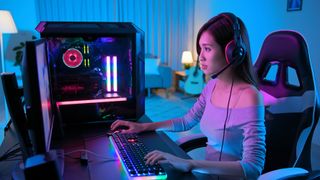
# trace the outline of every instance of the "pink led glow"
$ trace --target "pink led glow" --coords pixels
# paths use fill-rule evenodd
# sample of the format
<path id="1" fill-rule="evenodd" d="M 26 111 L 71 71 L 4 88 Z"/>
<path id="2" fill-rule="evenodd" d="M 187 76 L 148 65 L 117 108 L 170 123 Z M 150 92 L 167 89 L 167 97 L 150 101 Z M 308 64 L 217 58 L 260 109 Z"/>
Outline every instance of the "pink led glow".
<path id="1" fill-rule="evenodd" d="M 108 93 L 104 96 L 109 98 L 114 97 L 119 97 L 119 94 L 117 93 Z"/>
<path id="2" fill-rule="evenodd" d="M 75 92 L 84 90 L 84 87 L 83 86 L 75 85 L 65 85 L 67 86 L 63 86 L 62 89 L 63 92 Z"/>
<path id="3" fill-rule="evenodd" d="M 274 97 L 266 92 L 261 90 L 262 91 L 260 91 L 263 97 L 264 101 L 264 105 L 267 106 L 275 104 L 278 102 L 277 98 Z"/>
<path id="4" fill-rule="evenodd" d="M 110 56 L 107 56 L 106 59 L 106 74 L 107 92 L 111 92 L 111 73 L 110 60 Z"/>
<path id="5" fill-rule="evenodd" d="M 117 74 L 117 56 L 113 56 L 113 88 L 114 92 L 117 92 L 118 90 Z"/>
<path id="6" fill-rule="evenodd" d="M 71 68 L 75 68 L 81 65 L 82 61 L 83 61 L 83 57 L 81 52 L 78 50 L 74 48 L 71 48 L 67 50 L 63 55 L 63 61 L 65 65 Z"/>
<path id="7" fill-rule="evenodd" d="M 110 102 L 114 102 L 127 101 L 127 98 L 110 98 L 108 99 L 97 99 L 87 100 L 83 100 L 67 101 L 62 101 L 55 103 L 58 105 L 56 106 L 67 105 L 71 105 L 88 104 L 99 103 Z"/>

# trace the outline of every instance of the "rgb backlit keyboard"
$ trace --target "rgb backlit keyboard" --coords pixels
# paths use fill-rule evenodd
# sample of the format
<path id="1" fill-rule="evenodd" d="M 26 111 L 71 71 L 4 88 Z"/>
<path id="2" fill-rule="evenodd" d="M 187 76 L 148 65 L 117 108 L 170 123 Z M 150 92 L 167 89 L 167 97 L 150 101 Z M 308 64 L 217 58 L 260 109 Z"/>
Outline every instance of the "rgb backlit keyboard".
<path id="1" fill-rule="evenodd" d="M 113 133 L 109 138 L 118 156 L 121 161 L 124 168 L 127 174 L 130 179 L 166 179 L 167 175 L 163 168 L 159 164 L 153 165 L 146 165 L 145 163 L 144 156 L 151 151 L 146 147 L 137 134 L 129 134 Z"/>

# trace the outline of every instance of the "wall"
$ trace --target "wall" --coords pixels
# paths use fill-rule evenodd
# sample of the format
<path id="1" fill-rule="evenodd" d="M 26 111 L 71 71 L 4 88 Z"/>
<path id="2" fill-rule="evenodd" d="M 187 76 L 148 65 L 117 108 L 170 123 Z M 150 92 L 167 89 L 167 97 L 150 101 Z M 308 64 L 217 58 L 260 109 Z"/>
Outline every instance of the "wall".
<path id="1" fill-rule="evenodd" d="M 4 9 L 10 11 L 14 19 L 18 32 L 17 34 L 9 34 L 4 37 L 4 51 L 6 63 L 5 71 L 13 71 L 19 73 L 19 68 L 17 67 L 13 67 L 13 65 L 15 61 L 15 54 L 12 50 L 12 48 L 16 46 L 21 42 L 31 39 L 31 36 L 37 34 L 35 30 L 34 30 L 36 26 L 38 23 L 36 13 L 35 0 L 23 0 L 25 1 L 17 0 L 5 0 L 0 3 L 1 10 L 2 9 Z"/>
<path id="2" fill-rule="evenodd" d="M 18 79 L 21 74 L 19 66 L 13 66 L 15 59 L 15 54 L 11 49 L 16 46 L 21 42 L 26 40 L 31 39 L 31 34 L 36 34 L 34 29 L 38 23 L 37 21 L 35 5 L 35 0 L 0 0 L 0 10 L 6 10 L 10 11 L 15 23 L 18 30 L 18 34 L 3 34 L 3 41 L 5 65 L 5 70 L 3 71 L 10 72 L 16 72 Z M 8 116 L 4 109 L 4 104 L 3 99 L 0 99 L 0 122 L 8 120 Z M 0 93 L 0 98 L 4 97 L 2 93 Z"/>
<path id="3" fill-rule="evenodd" d="M 320 38 L 319 34 L 320 30 L 320 21 L 317 20 L 320 4 L 320 0 L 313 0 L 303 1 L 302 11 L 297 11 L 287 12 L 287 0 L 278 1 L 280 0 L 257 1 L 247 0 L 238 1 L 240 0 L 196 0 L 195 7 L 195 34 L 194 38 L 196 38 L 196 34 L 200 28 L 202 24 L 212 17 L 222 12 L 232 12 L 241 18 L 246 24 L 249 34 L 252 53 L 252 57 L 254 62 L 258 55 L 264 38 L 270 33 L 277 30 L 286 29 L 294 30 L 300 32 L 304 37 L 308 45 L 310 58 L 311 60 L 315 76 L 318 76 L 320 72 L 320 65 L 319 61 L 320 57 L 320 53 L 319 49 L 320 45 Z M 319 137 L 314 139 L 314 143 L 320 145 L 320 125 L 318 124 L 314 137 Z M 318 87 L 320 82 L 318 77 L 316 85 L 317 84 Z"/>

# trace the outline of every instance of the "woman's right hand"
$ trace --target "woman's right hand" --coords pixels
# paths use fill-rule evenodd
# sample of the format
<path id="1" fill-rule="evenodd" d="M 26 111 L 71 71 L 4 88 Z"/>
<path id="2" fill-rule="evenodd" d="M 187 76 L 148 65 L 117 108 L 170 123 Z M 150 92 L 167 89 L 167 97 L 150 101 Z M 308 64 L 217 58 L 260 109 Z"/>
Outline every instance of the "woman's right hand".
<path id="1" fill-rule="evenodd" d="M 133 122 L 121 120 L 116 120 L 116 121 L 112 123 L 110 128 L 112 132 L 113 131 L 116 131 L 117 129 L 121 129 L 121 133 L 139 133 L 145 130 L 144 124 L 140 123 Z M 123 128 L 120 127 L 125 127 L 125 129 Z"/>

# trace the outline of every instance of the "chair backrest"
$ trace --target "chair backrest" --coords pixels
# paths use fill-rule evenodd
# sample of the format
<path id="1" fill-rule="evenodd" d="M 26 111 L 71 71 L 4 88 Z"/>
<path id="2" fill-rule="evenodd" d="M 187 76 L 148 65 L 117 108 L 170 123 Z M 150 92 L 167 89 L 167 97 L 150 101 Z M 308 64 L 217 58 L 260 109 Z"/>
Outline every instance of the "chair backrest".
<path id="1" fill-rule="evenodd" d="M 266 137 L 267 152 L 264 173 L 272 170 L 289 167 L 302 167 L 307 169 L 311 169 L 310 157 L 311 139 L 314 129 L 314 121 L 313 123 L 315 108 L 315 91 L 313 73 L 310 64 L 307 46 L 305 40 L 299 33 L 292 31 L 287 31 L 283 30 L 274 32 L 268 35 L 263 43 L 260 53 L 254 67 L 258 77 L 260 89 L 264 96 L 266 109 L 265 120 L 267 134 Z M 303 157 L 305 160 L 299 160 L 299 157 Z"/>

